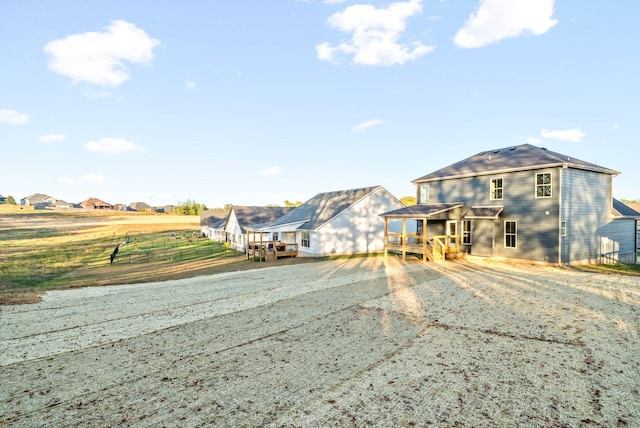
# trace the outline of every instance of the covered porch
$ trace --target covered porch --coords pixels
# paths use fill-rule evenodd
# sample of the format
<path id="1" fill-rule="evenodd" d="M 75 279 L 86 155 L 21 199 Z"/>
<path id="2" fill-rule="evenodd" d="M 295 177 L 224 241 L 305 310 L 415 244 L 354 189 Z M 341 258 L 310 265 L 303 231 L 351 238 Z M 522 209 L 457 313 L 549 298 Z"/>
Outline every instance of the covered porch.
<path id="1" fill-rule="evenodd" d="M 401 254 L 403 260 L 406 260 L 407 254 L 413 254 L 425 261 L 442 261 L 449 256 L 460 253 L 460 236 L 458 232 L 458 223 L 464 204 L 460 203 L 451 203 L 449 204 L 420 204 L 381 214 L 384 219 L 384 255 L 387 256 L 389 252 Z M 401 221 L 401 230 L 390 231 L 390 221 Z M 408 231 L 408 221 L 416 221 L 416 231 Z"/>

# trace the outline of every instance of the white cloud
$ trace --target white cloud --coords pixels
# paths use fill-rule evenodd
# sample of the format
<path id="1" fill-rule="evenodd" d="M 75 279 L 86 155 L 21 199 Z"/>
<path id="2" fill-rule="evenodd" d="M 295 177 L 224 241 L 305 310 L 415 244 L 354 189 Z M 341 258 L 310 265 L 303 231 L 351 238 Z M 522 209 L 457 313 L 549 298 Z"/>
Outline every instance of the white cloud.
<path id="1" fill-rule="evenodd" d="M 194 89 L 196 87 L 196 83 L 191 81 L 190 81 L 186 83 L 186 88 L 189 89 Z"/>
<path id="2" fill-rule="evenodd" d="M 621 128 L 622 127 L 618 124 L 613 124 L 615 125 L 612 125 L 610 129 L 612 130 L 616 130 Z"/>
<path id="3" fill-rule="evenodd" d="M 92 152 L 111 154 L 117 154 L 125 152 L 136 151 L 142 153 L 146 152 L 145 148 L 133 142 L 124 139 L 105 137 L 94 141 L 90 141 L 84 144 L 84 148 Z"/>
<path id="4" fill-rule="evenodd" d="M 261 170 L 257 172 L 258 175 L 269 176 L 278 175 L 283 173 L 284 172 L 280 167 L 274 166 L 272 167 L 266 168 Z"/>
<path id="5" fill-rule="evenodd" d="M 104 32 L 91 32 L 70 35 L 63 39 L 59 39 L 48 43 L 43 49 L 48 56 L 48 69 L 68 77 L 74 82 L 85 82 L 97 85 L 116 87 L 129 79 L 130 75 L 126 69 L 124 62 L 139 64 L 149 64 L 154 56 L 152 51 L 161 41 L 150 37 L 142 30 L 130 23 L 122 20 L 111 21 Z"/>
<path id="6" fill-rule="evenodd" d="M 397 41 L 406 28 L 406 20 L 422 11 L 421 0 L 408 0 L 410 1 L 391 3 L 387 9 L 378 9 L 374 6 L 361 4 L 350 6 L 340 12 L 331 15 L 328 19 L 329 25 L 346 33 L 352 33 L 351 39 L 334 47 L 328 42 L 316 45 L 317 58 L 321 60 L 335 63 L 338 55 L 352 55 L 354 64 L 388 66 L 406 63 L 434 50 L 436 46 L 427 46 L 417 41 L 406 44 L 402 44 Z"/>
<path id="7" fill-rule="evenodd" d="M 463 48 L 477 48 L 509 38 L 516 37 L 526 34 L 541 35 L 557 24 L 557 20 L 551 18 L 554 10 L 554 0 L 482 0 L 476 12 L 472 13 L 464 25 L 455 36 L 454 43 Z"/>
<path id="8" fill-rule="evenodd" d="M 542 142 L 542 139 L 540 138 L 531 137 L 527 138 L 526 142 L 530 144 L 538 144 Z"/>
<path id="9" fill-rule="evenodd" d="M 94 183 L 99 183 L 104 182 L 106 181 L 106 177 L 96 174 L 87 174 L 81 177 L 81 181 L 85 182 Z"/>
<path id="10" fill-rule="evenodd" d="M 543 138 L 574 142 L 581 142 L 582 138 L 587 135 L 581 130 L 577 128 L 562 130 L 548 130 L 544 129 L 541 131 L 541 135 Z"/>
<path id="11" fill-rule="evenodd" d="M 6 123 L 12 125 L 19 125 L 24 124 L 28 122 L 29 118 L 27 114 L 17 112 L 13 110 L 4 110 L 0 109 L 0 123 Z"/>
<path id="12" fill-rule="evenodd" d="M 48 134 L 46 135 L 40 136 L 36 141 L 48 143 L 63 140 L 67 138 L 67 134 Z"/>
<path id="13" fill-rule="evenodd" d="M 368 121 L 357 124 L 353 129 L 353 132 L 359 132 L 366 129 L 376 125 L 384 124 L 385 123 L 383 120 L 379 119 L 373 119 Z"/>

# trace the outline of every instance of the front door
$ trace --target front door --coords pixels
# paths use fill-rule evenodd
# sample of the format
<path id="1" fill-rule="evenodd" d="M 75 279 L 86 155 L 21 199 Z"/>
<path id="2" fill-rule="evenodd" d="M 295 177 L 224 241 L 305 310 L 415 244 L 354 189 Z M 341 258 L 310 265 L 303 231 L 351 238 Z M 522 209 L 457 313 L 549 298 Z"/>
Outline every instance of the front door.
<path id="1" fill-rule="evenodd" d="M 446 224 L 446 229 L 448 237 L 448 245 L 451 246 L 455 246 L 456 244 L 456 237 L 458 234 L 458 224 L 457 220 L 448 220 Z"/>

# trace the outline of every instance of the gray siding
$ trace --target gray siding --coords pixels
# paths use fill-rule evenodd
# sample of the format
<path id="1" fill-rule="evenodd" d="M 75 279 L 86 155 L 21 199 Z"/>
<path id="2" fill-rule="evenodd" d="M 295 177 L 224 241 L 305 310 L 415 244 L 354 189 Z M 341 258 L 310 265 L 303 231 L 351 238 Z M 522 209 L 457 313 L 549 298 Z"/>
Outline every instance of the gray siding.
<path id="1" fill-rule="evenodd" d="M 474 206 L 504 206 L 504 210 L 491 232 L 486 224 L 479 224 L 487 220 L 472 220 L 472 243 L 471 254 L 490 254 L 497 257 L 508 257 L 541 261 L 557 262 L 559 258 L 559 220 L 560 168 L 551 168 L 542 170 L 520 171 L 494 175 L 489 175 L 430 182 L 430 203 L 463 202 L 467 208 Z M 552 198 L 536 198 L 535 187 L 536 173 L 552 173 Z M 504 220 L 517 221 L 517 248 L 504 248 Z M 490 200 L 490 179 L 499 176 L 503 179 L 503 200 Z M 494 233 L 494 248 L 482 248 L 492 241 L 487 238 L 488 233 Z M 480 235 L 476 238 L 473 234 L 474 229 Z"/>
<path id="2" fill-rule="evenodd" d="M 471 238 L 470 254 L 480 256 L 484 256 L 488 257 L 493 256 L 493 250 L 496 231 L 499 221 L 495 220 L 473 219 L 475 220 L 471 220 L 471 229 L 472 233 Z"/>
<path id="3" fill-rule="evenodd" d="M 600 248 L 599 229 L 611 220 L 611 176 L 594 172 L 571 169 L 564 169 L 562 177 L 561 221 L 566 221 L 567 229 L 567 235 L 561 238 L 561 263 L 581 262 L 596 262 L 599 256 Z"/>
<path id="4" fill-rule="evenodd" d="M 604 225 L 598 230 L 599 252 L 600 257 L 599 262 L 606 263 L 621 263 L 634 264 L 637 262 L 636 255 L 636 223 L 635 219 L 626 218 L 613 220 Z"/>

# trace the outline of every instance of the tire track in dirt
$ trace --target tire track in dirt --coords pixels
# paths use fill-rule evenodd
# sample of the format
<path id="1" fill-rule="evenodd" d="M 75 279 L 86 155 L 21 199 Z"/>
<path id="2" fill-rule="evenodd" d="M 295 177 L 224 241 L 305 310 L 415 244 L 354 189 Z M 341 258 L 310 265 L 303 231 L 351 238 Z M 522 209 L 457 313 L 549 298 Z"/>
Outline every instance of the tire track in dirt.
<path id="1" fill-rule="evenodd" d="M 76 401 L 74 397 L 101 396 L 101 401 L 113 394 L 114 400 L 131 390 L 131 385 L 146 385 L 145 379 L 150 378 L 157 382 L 159 374 L 175 372 L 174 364 L 194 366 L 194 361 L 206 355 L 225 353 L 236 347 L 249 346 L 252 342 L 265 340 L 273 335 L 283 334 L 298 325 L 282 315 L 275 317 L 281 312 L 280 307 L 300 308 L 302 312 L 291 309 L 284 312 L 300 322 L 314 321 L 342 309 L 347 303 L 358 304 L 360 299 L 349 296 L 360 286 L 380 294 L 389 293 L 385 278 L 377 278 L 377 287 L 372 287 L 371 280 L 355 283 L 348 279 L 345 284 L 334 287 L 335 291 L 322 289 L 309 292 L 301 296 L 291 298 L 287 301 L 275 302 L 266 306 L 215 318 L 203 320 L 111 344 L 111 347 L 105 346 L 34 361 L 28 366 L 24 364 L 15 364 L 6 368 L 6 377 L 16 379 L 13 391 L 7 396 L 0 397 L 0 402 L 30 401 L 34 406 L 31 410 L 24 408 L 23 412 L 36 414 L 52 402 L 58 407 Z M 110 378 L 127 380 L 109 385 L 100 383 L 98 372 L 107 370 Z M 65 379 L 76 378 L 85 380 L 74 389 L 64 385 Z M 232 338 L 244 337 L 251 333 L 250 339 L 221 346 L 226 343 L 227 334 Z M 208 333 L 210 325 L 221 325 L 224 336 Z M 338 300 L 323 298 L 317 294 L 338 293 Z M 61 368 L 56 372 L 47 374 L 47 368 L 53 362 Z M 66 396 L 59 394 L 51 398 L 49 391 L 61 391 L 70 390 Z M 153 368 L 134 375 L 140 366 Z M 18 391 L 19 385 L 32 385 L 28 390 Z M 91 392 L 86 390 L 89 385 L 95 385 L 96 390 Z M 144 358 L 144 364 L 140 364 L 140 358 Z M 311 303 L 303 304 L 309 298 Z M 153 352 L 163 348 L 163 352 Z M 110 353 L 108 357 L 105 362 L 105 355 Z M 280 329 L 284 323 L 286 329 Z M 254 328 L 246 328 L 252 324 Z M 189 346 L 182 346 L 186 342 Z M 115 389 L 116 393 L 110 394 Z"/>

